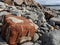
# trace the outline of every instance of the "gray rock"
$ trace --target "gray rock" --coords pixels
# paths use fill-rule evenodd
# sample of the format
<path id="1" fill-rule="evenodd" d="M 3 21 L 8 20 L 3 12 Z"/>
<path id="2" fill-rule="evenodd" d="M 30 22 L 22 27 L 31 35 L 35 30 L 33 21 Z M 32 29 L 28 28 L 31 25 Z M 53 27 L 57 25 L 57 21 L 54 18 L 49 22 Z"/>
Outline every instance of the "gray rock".
<path id="1" fill-rule="evenodd" d="M 21 15 L 20 12 L 21 14 L 20 10 L 18 10 L 15 6 L 11 6 L 10 8 L 9 6 L 7 10 L 9 10 L 11 14 L 16 15 L 16 16 Z"/>
<path id="2" fill-rule="evenodd" d="M 43 41 L 42 39 L 43 43 L 41 44 L 46 45 L 60 45 L 60 30 L 54 30 L 54 31 L 47 33 L 43 36 Z"/>
<path id="3" fill-rule="evenodd" d="M 53 26 L 55 26 L 55 22 L 50 20 L 49 19 L 49 24 Z"/>
<path id="4" fill-rule="evenodd" d="M 0 42 L 0 45 L 7 45 L 9 44 L 5 44 L 1 42 Z"/>
<path id="5" fill-rule="evenodd" d="M 54 17 L 50 19 L 51 22 L 55 22 L 55 24 L 60 24 L 60 14 L 58 17 Z"/>
<path id="6" fill-rule="evenodd" d="M 5 3 L 1 2 L 0 3 L 0 8 L 5 9 L 6 7 Z"/>
<path id="7" fill-rule="evenodd" d="M 41 27 L 41 29 L 45 31 L 49 30 L 48 27 Z"/>
<path id="8" fill-rule="evenodd" d="M 38 40 L 37 43 L 42 44 L 42 41 L 40 40 Z"/>
<path id="9" fill-rule="evenodd" d="M 0 35 L 0 45 L 8 45 L 7 42 L 4 41 Z"/>
<path id="10" fill-rule="evenodd" d="M 31 7 L 27 6 L 27 10 L 31 11 Z"/>
<path id="11" fill-rule="evenodd" d="M 0 16 L 7 15 L 8 14 L 12 14 L 10 13 L 5 11 L 1 11 L 3 12 L 0 12 Z"/>
<path id="12" fill-rule="evenodd" d="M 35 43 L 34 45 L 41 45 L 39 43 Z"/>

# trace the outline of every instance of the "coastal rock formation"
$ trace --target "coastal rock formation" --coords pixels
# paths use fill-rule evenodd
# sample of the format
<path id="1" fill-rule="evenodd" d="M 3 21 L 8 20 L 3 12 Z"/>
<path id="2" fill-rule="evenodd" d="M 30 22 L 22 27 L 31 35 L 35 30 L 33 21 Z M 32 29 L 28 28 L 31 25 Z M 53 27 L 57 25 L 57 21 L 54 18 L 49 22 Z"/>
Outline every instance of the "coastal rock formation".
<path id="1" fill-rule="evenodd" d="M 32 38 L 27 37 L 29 38 L 22 37 L 21 39 L 23 39 L 23 41 L 20 41 L 24 43 L 19 43 L 19 45 L 29 45 L 27 44 L 32 45 L 54 45 L 52 44 L 56 45 L 60 45 L 59 44 L 60 39 L 59 41 L 60 36 L 59 38 L 60 34 L 59 36 L 60 32 L 59 34 L 60 31 L 56 31 L 54 30 L 59 30 L 60 28 L 60 26 L 56 23 L 58 22 L 60 22 L 59 18 L 60 19 L 59 15 L 58 17 L 57 14 L 52 10 L 45 8 L 41 5 L 38 3 L 37 3 L 33 0 L 13 0 L 15 1 L 9 0 L 3 0 L 3 2 L 0 2 L 0 15 L 1 19 L 0 17 L 0 23 L 2 23 L 2 24 L 1 28 L 5 23 L 5 16 L 8 15 L 6 16 L 10 15 L 17 16 L 17 17 L 21 17 L 21 16 L 29 20 L 33 23 L 34 23 L 34 25 L 36 29 L 35 35 L 34 35 L 32 40 L 30 40 Z M 17 23 L 18 21 L 19 23 L 24 21 L 20 20 L 19 20 L 15 18 L 11 18 L 11 17 L 9 18 L 14 20 L 10 20 Z M 28 39 L 30 39 L 28 40 L 30 41 L 25 41 Z M 27 22 L 26 25 L 28 25 Z M 7 23 L 7 22 L 6 21 L 6 23 Z M 17 27 L 16 26 L 16 28 L 17 28 Z M 19 28 L 20 28 L 20 27 L 19 26 Z M 28 28 L 28 27 L 27 26 L 27 28 Z M 32 30 L 32 32 L 33 32 L 33 31 Z M 7 34 L 8 34 L 8 33 L 7 32 Z M 28 33 L 27 32 L 27 34 L 28 34 Z M 56 36 L 57 36 L 57 37 L 56 38 Z M 7 41 L 7 38 L 6 39 Z M 55 39 L 56 39 L 56 40 L 55 41 Z M 58 40 L 58 41 L 57 42 L 57 40 Z M 8 44 L 9 44 L 9 43 L 8 42 Z M 60 24 L 60 23 L 59 23 L 59 24 Z"/>

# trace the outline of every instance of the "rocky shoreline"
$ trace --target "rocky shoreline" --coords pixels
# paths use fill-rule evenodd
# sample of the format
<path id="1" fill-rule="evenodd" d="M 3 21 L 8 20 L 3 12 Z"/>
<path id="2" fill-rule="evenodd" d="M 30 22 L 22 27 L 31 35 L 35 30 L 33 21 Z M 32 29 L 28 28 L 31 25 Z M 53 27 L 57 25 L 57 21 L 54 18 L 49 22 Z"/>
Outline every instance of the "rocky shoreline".
<path id="1" fill-rule="evenodd" d="M 31 2 L 27 1 L 24 2 L 24 3 L 22 3 L 23 1 L 21 1 L 21 5 L 20 2 L 18 3 L 16 2 L 15 3 L 17 3 L 17 4 L 14 5 L 14 4 L 11 4 L 9 5 L 7 2 L 0 2 L 0 17 L 1 17 L 0 21 L 2 25 L 0 27 L 3 25 L 4 22 L 3 22 L 3 19 L 4 17 L 3 16 L 8 14 L 11 14 L 16 16 L 22 16 L 28 19 L 31 19 L 37 26 L 36 27 L 38 27 L 37 30 L 32 41 L 25 42 L 21 44 L 18 44 L 18 45 L 60 45 L 60 39 L 59 38 L 60 38 L 60 35 L 59 34 L 60 34 L 60 15 L 57 14 L 55 10 L 52 10 L 48 8 L 48 9 L 42 6 L 39 5 L 38 3 L 36 3 L 31 0 Z M 6 44 L 5 43 L 3 44 L 3 42 L 1 42 L 2 44 L 1 45 L 8 45 L 8 44 Z M 26 2 L 29 2 L 29 3 Z M 29 3 L 31 3 L 29 4 Z M 32 4 L 34 4 L 32 5 Z M 17 6 L 17 5 L 19 5 Z M 26 3 L 26 4 L 25 3 Z M 28 4 L 28 5 L 27 4 Z"/>

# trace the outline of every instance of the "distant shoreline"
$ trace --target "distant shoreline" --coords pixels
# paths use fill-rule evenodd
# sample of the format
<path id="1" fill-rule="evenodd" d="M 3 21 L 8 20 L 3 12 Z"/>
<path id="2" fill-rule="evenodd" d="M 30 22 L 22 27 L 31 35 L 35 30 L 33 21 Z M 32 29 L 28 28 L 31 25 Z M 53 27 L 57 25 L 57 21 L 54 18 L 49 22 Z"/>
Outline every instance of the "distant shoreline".
<path id="1" fill-rule="evenodd" d="M 60 10 L 60 5 L 43 5 L 44 7 L 57 10 Z"/>
<path id="2" fill-rule="evenodd" d="M 60 5 L 42 5 L 45 6 L 60 6 Z"/>

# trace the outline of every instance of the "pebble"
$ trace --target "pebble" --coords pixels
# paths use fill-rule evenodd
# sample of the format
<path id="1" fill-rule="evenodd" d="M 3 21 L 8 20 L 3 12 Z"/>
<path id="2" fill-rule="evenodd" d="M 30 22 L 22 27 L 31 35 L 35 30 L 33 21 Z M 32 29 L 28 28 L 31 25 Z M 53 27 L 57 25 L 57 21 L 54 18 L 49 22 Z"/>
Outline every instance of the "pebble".
<path id="1" fill-rule="evenodd" d="M 41 45 L 39 43 L 35 43 L 34 45 Z"/>
<path id="2" fill-rule="evenodd" d="M 33 42 L 27 42 L 22 44 L 20 45 L 33 45 Z"/>
<path id="3" fill-rule="evenodd" d="M 6 7 L 6 5 L 2 2 L 0 2 L 0 8 L 5 9 Z"/>
<path id="4" fill-rule="evenodd" d="M 35 32 L 33 40 L 34 42 L 38 40 L 39 39 L 39 35 L 36 33 Z"/>

